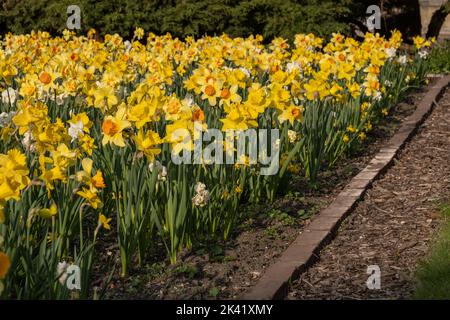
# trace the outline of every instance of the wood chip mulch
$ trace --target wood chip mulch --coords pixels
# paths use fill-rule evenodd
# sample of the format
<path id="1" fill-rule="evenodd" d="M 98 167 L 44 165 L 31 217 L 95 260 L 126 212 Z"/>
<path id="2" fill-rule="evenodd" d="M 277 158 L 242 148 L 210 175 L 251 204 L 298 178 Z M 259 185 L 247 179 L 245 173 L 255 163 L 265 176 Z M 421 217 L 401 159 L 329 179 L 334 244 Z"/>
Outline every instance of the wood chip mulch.
<path id="1" fill-rule="evenodd" d="M 320 252 L 320 260 L 294 282 L 287 299 L 409 299 L 414 289 L 414 272 L 417 265 L 426 255 L 430 241 L 433 237 L 439 224 L 438 204 L 450 199 L 450 89 L 447 89 L 430 116 L 419 129 L 417 133 L 401 152 L 397 160 L 380 179 L 374 182 L 373 186 L 340 228 L 335 239 Z M 369 290 L 365 282 L 369 279 L 368 269 L 369 265 L 379 265 L 381 273 L 381 288 Z"/>

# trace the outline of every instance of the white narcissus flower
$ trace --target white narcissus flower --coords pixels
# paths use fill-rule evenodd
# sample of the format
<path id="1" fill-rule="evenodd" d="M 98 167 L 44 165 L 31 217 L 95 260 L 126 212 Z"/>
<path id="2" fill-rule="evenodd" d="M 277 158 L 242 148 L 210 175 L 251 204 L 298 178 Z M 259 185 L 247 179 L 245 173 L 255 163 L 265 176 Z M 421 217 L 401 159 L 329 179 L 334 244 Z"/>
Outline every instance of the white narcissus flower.
<path id="1" fill-rule="evenodd" d="M 301 66 L 298 62 L 294 61 L 291 62 L 290 62 L 286 65 L 286 69 L 288 73 L 292 73 L 294 70 L 298 70 L 301 71 Z"/>
<path id="2" fill-rule="evenodd" d="M 206 190 L 201 193 L 196 194 L 192 199 L 194 205 L 198 207 L 203 207 L 208 203 L 210 195 L 208 190 Z"/>
<path id="3" fill-rule="evenodd" d="M 84 126 L 81 120 L 76 123 L 70 123 L 70 126 L 68 130 L 68 134 L 72 137 L 72 142 L 76 140 L 79 136 L 84 134 L 84 130 L 83 132 Z"/>
<path id="4" fill-rule="evenodd" d="M 297 140 L 298 136 L 296 132 L 292 130 L 288 130 L 288 138 L 290 142 L 291 143 L 295 143 Z"/>
<path id="5" fill-rule="evenodd" d="M 57 275 L 59 282 L 63 285 L 65 285 L 68 276 L 67 271 L 68 266 L 69 268 L 69 264 L 65 261 L 61 262 L 59 262 L 57 266 Z"/>
<path id="6" fill-rule="evenodd" d="M 56 101 L 55 101 L 58 106 L 62 106 L 64 104 L 64 100 L 67 98 L 67 94 L 61 94 L 57 96 L 56 97 Z"/>
<path id="7" fill-rule="evenodd" d="M 160 171 L 158 175 L 158 179 L 161 181 L 165 181 L 167 176 L 167 168 L 164 166 L 162 166 Z"/>
<path id="8" fill-rule="evenodd" d="M 396 49 L 394 48 L 389 48 L 385 49 L 385 52 L 388 58 L 393 58 L 396 54 Z"/>
<path id="9" fill-rule="evenodd" d="M 407 56 L 405 55 L 403 55 L 399 57 L 397 61 L 401 64 L 404 65 L 407 63 Z"/>
<path id="10" fill-rule="evenodd" d="M 33 145 L 34 139 L 34 138 L 31 132 L 30 131 L 26 131 L 22 140 L 22 143 L 26 149 L 31 149 Z"/>
<path id="11" fill-rule="evenodd" d="M 191 94 L 187 94 L 184 99 L 185 103 L 190 107 L 192 107 L 195 103 L 194 98 Z"/>
<path id="12" fill-rule="evenodd" d="M 382 98 L 382 93 L 379 91 L 377 91 L 374 96 L 374 98 L 376 101 L 380 101 Z"/>
<path id="13" fill-rule="evenodd" d="M 206 190 L 206 186 L 205 184 L 201 182 L 197 182 L 197 183 L 194 188 L 196 193 L 200 193 Z"/>
<path id="14" fill-rule="evenodd" d="M 429 53 L 427 52 L 429 51 L 423 50 L 422 50 L 418 52 L 420 58 L 422 59 L 426 59 Z"/>
<path id="15" fill-rule="evenodd" d="M 158 173 L 158 180 L 161 181 L 165 181 L 167 178 L 167 168 L 160 163 L 160 162 L 156 160 L 149 164 L 149 168 L 150 172 L 153 172 L 154 169 L 156 169 Z"/>
<path id="16" fill-rule="evenodd" d="M 127 40 L 124 42 L 125 52 L 129 52 L 132 48 L 132 45 L 130 41 L 128 40 Z"/>
<path id="17" fill-rule="evenodd" d="M 206 189 L 206 191 L 200 194 L 200 193 L 195 195 L 192 200 L 194 205 L 198 207 L 203 207 L 208 203 L 209 199 L 209 193 Z"/>
<path id="18" fill-rule="evenodd" d="M 4 112 L 0 114 L 0 128 L 3 127 L 8 127 L 11 122 L 13 117 L 15 116 L 16 112 L 13 111 L 8 113 Z"/>
<path id="19" fill-rule="evenodd" d="M 206 185 L 198 181 L 194 188 L 196 193 L 196 194 L 192 199 L 193 205 L 199 207 L 203 207 L 208 203 L 210 196 L 210 194 L 208 190 L 206 190 Z"/>
<path id="20" fill-rule="evenodd" d="M 2 102 L 6 104 L 10 104 L 8 103 L 14 104 L 17 99 L 17 91 L 10 87 L 8 88 L 2 92 Z"/>

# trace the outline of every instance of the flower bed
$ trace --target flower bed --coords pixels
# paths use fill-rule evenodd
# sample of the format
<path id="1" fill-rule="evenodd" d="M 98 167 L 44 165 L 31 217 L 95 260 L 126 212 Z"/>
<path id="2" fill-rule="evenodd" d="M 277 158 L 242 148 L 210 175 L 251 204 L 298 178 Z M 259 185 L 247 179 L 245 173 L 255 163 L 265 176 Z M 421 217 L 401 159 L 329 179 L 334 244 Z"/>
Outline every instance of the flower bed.
<path id="1" fill-rule="evenodd" d="M 242 205 L 272 202 L 294 176 L 303 174 L 314 186 L 321 171 L 332 166 L 347 153 L 361 145 L 366 136 L 404 95 L 407 89 L 422 84 L 427 70 L 426 56 L 431 43 L 419 37 L 415 39 L 416 49 L 413 56 L 399 53 L 401 34 L 395 31 L 389 40 L 369 33 L 361 43 L 336 33 L 328 43 L 312 35 L 297 35 L 293 44 L 279 38 L 264 46 L 261 36 L 231 39 L 226 36 L 180 40 L 165 36 L 148 35 L 146 46 L 139 41 L 143 35 L 143 29 L 137 29 L 131 43 L 115 35 L 107 35 L 103 43 L 93 40 L 94 30 L 84 37 L 65 32 L 63 37 L 51 37 L 45 32 L 5 37 L 0 50 L 0 83 L 2 87 L 0 165 L 0 273 L 2 296 L 10 298 L 47 298 L 88 297 L 93 296 L 92 273 L 99 247 L 105 249 L 105 242 L 120 254 L 120 275 L 126 276 L 131 265 L 143 265 L 150 252 L 160 251 L 174 265 L 180 252 L 227 241 L 243 220 Z M 262 152 L 252 153 L 252 136 Z M 242 153 L 240 141 L 250 149 Z"/>

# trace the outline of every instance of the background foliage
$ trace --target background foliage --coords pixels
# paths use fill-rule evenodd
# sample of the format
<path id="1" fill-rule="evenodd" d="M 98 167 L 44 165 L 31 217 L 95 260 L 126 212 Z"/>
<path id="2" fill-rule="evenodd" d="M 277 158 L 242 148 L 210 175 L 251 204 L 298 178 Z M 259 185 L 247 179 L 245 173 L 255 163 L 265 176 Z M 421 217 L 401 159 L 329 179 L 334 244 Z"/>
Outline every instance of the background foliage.
<path id="1" fill-rule="evenodd" d="M 441 43 L 436 46 L 432 51 L 430 57 L 430 71 L 434 73 L 450 73 L 450 41 L 448 40 Z"/>
<path id="2" fill-rule="evenodd" d="M 145 0 L 141 1 L 129 0 L 76 0 L 3 0 L 0 9 L 0 29 L 4 32 L 27 33 L 33 30 L 44 30 L 54 33 L 64 30 L 67 17 L 66 10 L 68 5 L 78 4 L 82 11 L 82 31 L 86 32 L 89 28 L 94 28 L 102 34 L 117 33 L 125 37 L 131 37 L 135 27 L 139 26 L 158 34 L 169 32 L 178 37 L 193 35 L 200 36 L 206 34 L 213 35 L 225 32 L 233 36 L 247 36 L 251 34 L 262 34 L 266 39 L 276 35 L 291 38 L 295 33 L 310 32 L 322 36 L 337 32 L 349 33 L 352 27 L 347 22 L 354 16 L 364 17 L 366 6 L 361 5 L 362 1 L 342 0 Z"/>

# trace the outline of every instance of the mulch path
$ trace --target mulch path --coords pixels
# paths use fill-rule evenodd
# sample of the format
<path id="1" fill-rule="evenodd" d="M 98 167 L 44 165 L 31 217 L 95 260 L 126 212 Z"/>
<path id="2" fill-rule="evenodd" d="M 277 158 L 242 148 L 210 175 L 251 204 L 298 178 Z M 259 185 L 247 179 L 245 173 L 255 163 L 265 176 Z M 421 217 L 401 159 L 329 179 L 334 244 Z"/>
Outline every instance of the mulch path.
<path id="1" fill-rule="evenodd" d="M 432 113 L 420 128 L 418 132 L 400 153 L 398 159 L 379 180 L 375 181 L 372 187 L 339 229 L 335 239 L 321 251 L 319 261 L 304 273 L 292 286 L 288 299 L 409 299 L 414 289 L 414 272 L 417 265 L 426 255 L 429 243 L 433 237 L 439 224 L 438 203 L 450 199 L 450 89 L 447 90 Z M 367 270 L 369 265 L 379 265 L 381 273 L 381 289 L 368 289 L 366 283 L 369 276 Z"/>

